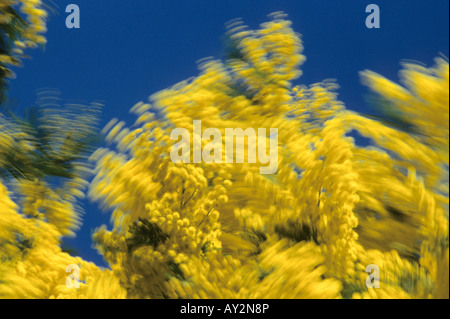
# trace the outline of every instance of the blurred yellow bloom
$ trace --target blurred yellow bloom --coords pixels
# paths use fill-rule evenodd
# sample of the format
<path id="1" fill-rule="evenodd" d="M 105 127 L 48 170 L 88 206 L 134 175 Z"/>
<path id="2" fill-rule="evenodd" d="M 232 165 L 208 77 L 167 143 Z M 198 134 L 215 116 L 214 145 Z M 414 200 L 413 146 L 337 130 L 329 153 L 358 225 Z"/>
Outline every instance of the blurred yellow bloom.
<path id="1" fill-rule="evenodd" d="M 402 85 L 394 83 L 371 71 L 362 72 L 364 83 L 390 103 L 391 113 L 409 123 L 410 131 L 347 110 L 336 96 L 337 83 L 328 81 L 307 86 L 292 86 L 292 81 L 300 76 L 299 66 L 305 61 L 301 40 L 281 13 L 275 13 L 271 21 L 254 30 L 234 24 L 227 34 L 235 49 L 223 60 L 206 60 L 201 64 L 199 76 L 152 95 L 149 103 L 139 102 L 129 110 L 138 117 L 133 127 L 114 119 L 102 131 L 109 146 L 97 150 L 90 158 L 95 163 L 94 176 L 87 195 L 112 212 L 112 227 L 100 226 L 94 234 L 95 244 L 112 269 L 105 270 L 60 250 L 60 236 L 72 234 L 80 222 L 75 205 L 76 196 L 82 196 L 83 175 L 75 176 L 63 196 L 40 180 L 29 180 L 10 190 L 21 194 L 25 200 L 14 204 L 5 184 L 0 184 L 0 296 L 22 298 L 374 298 L 448 298 L 448 62 L 438 58 L 431 69 L 407 63 L 401 73 Z M 271 175 L 260 175 L 258 163 L 227 164 L 207 163 L 172 163 L 169 153 L 175 142 L 168 137 L 175 126 L 192 131 L 194 120 L 201 120 L 204 127 L 217 128 L 224 136 L 225 128 L 269 127 L 278 128 L 278 172 Z M 65 287 L 66 267 L 70 264 L 79 265 L 81 281 L 78 291 Z M 373 264 L 379 267 L 381 288 L 368 288 L 366 267 Z M 7 126 L 0 123 L 0 147 L 10 149 L 18 135 L 5 134 Z M 34 15 L 34 19 L 46 17 L 39 10 L 40 0 L 26 2 L 24 11 Z M 348 134 L 353 130 L 374 142 L 369 146 L 359 146 Z M 7 162 L 0 157 L 0 168 Z"/>

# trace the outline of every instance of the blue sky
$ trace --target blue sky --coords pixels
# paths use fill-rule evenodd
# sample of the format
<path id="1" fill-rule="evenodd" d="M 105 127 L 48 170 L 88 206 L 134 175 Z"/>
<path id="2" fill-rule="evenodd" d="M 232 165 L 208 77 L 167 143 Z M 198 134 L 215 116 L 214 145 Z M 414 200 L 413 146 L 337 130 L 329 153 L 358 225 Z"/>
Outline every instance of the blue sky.
<path id="1" fill-rule="evenodd" d="M 250 28 L 257 28 L 259 24 L 268 20 L 267 15 L 275 11 L 285 11 L 293 23 L 293 29 L 302 35 L 307 61 L 302 67 L 303 74 L 296 84 L 309 84 L 332 78 L 340 84 L 339 98 L 351 109 L 369 113 L 364 97 L 368 91 L 360 84 L 359 71 L 370 69 L 396 81 L 401 60 L 419 61 L 429 66 L 433 64 L 434 58 L 440 55 L 449 56 L 449 0 L 367 0 L 163 0 L 76 0 L 66 1 L 54 0 L 58 13 L 51 16 L 48 25 L 47 44 L 44 50 L 39 49 L 28 52 L 33 58 L 24 61 L 24 68 L 14 69 L 18 77 L 10 82 L 9 100 L 21 108 L 33 105 L 37 89 L 49 87 L 61 90 L 64 101 L 75 101 L 87 103 L 100 100 L 105 104 L 101 122 L 105 125 L 113 116 L 125 120 L 130 124 L 135 120 L 127 112 L 136 102 L 147 100 L 148 96 L 187 78 L 198 74 L 196 61 L 207 56 L 221 57 L 222 48 L 221 37 L 225 31 L 225 22 L 235 18 L 242 18 Z M 75 238 L 65 241 L 86 259 L 105 266 L 101 256 L 92 248 L 91 234 L 96 227 L 109 223 L 109 215 L 101 213 L 96 204 L 86 201 L 82 227 Z M 72 3 L 77 4 L 81 11 L 81 29 L 67 29 L 65 25 L 65 7 Z M 378 4 L 381 14 L 381 29 L 368 29 L 365 25 L 365 7 L 371 3 Z"/>

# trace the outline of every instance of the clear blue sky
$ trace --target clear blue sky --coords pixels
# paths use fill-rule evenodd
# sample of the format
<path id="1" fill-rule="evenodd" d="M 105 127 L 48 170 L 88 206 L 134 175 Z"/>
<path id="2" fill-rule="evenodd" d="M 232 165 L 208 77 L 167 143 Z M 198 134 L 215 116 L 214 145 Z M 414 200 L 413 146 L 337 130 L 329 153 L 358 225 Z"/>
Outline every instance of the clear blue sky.
<path id="1" fill-rule="evenodd" d="M 34 58 L 24 61 L 24 68 L 16 69 L 17 77 L 10 85 L 9 98 L 23 108 L 33 104 L 36 90 L 46 87 L 59 89 L 66 101 L 80 101 L 88 103 L 94 100 L 104 101 L 103 125 L 114 117 L 127 120 L 130 125 L 134 119 L 127 112 L 137 101 L 145 101 L 151 94 L 197 74 L 196 61 L 207 56 L 221 57 L 221 37 L 225 31 L 224 24 L 231 19 L 240 18 L 251 28 L 257 28 L 259 24 L 268 20 L 267 15 L 272 12 L 281 10 L 288 14 L 295 30 L 302 34 L 307 60 L 302 69 L 304 74 L 296 83 L 309 84 L 331 78 L 337 79 L 340 86 L 339 97 L 351 110 L 368 111 L 363 95 L 368 92 L 360 83 L 358 72 L 365 69 L 376 71 L 391 79 L 396 80 L 401 60 L 420 61 L 430 66 L 439 54 L 449 57 L 449 0 L 367 0 L 149 0 L 53 0 L 58 7 L 58 14 L 50 17 L 47 36 L 48 43 L 44 51 L 39 49 L 27 52 Z M 75 238 L 66 241 L 86 259 L 105 266 L 101 256 L 91 248 L 91 233 L 98 226 L 109 223 L 109 215 L 101 213 L 96 204 L 86 202 L 82 227 Z M 381 29 L 367 29 L 365 25 L 365 6 L 371 3 L 379 5 L 381 13 Z M 65 7 L 71 3 L 79 5 L 81 12 L 81 29 L 67 29 L 65 25 Z"/>

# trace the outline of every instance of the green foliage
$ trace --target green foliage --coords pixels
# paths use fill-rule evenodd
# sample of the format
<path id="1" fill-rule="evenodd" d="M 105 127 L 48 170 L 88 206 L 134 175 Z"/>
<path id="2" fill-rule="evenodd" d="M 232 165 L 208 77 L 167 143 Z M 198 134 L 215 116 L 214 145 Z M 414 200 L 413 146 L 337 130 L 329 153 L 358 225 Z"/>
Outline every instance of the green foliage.
<path id="1" fill-rule="evenodd" d="M 13 56 L 12 51 L 14 41 L 20 38 L 22 34 L 28 25 L 26 21 L 11 7 L 7 7 L 3 9 L 2 8 L 0 13 L 5 13 L 13 17 L 11 19 L 8 23 L 0 23 L 0 55 L 5 55 L 10 56 L 14 63 L 20 64 L 20 61 Z M 6 64 L 0 61 L 0 103 L 4 102 L 5 98 L 5 92 L 7 87 L 7 83 L 6 78 L 13 76 L 13 72 L 8 68 L 7 68 Z"/>
<path id="2" fill-rule="evenodd" d="M 289 220 L 285 224 L 281 225 L 275 225 L 275 231 L 279 236 L 283 238 L 287 238 L 295 242 L 308 241 L 314 241 L 317 245 L 319 244 L 317 230 L 306 223 L 301 223 Z"/>
<path id="3" fill-rule="evenodd" d="M 76 176 L 76 163 L 86 158 L 91 148 L 99 139 L 97 128 L 99 105 L 93 104 L 88 107 L 80 105 L 68 105 L 64 108 L 50 106 L 45 103 L 36 107 L 30 107 L 22 118 L 11 113 L 8 117 L 0 117 L 0 122 L 3 132 L 13 138 L 13 143 L 0 149 L 0 177 L 4 179 L 10 178 L 31 180 L 36 179 L 42 180 L 48 177 L 72 178 Z"/>
<path id="4" fill-rule="evenodd" d="M 169 235 L 165 234 L 157 224 L 153 223 L 146 219 L 139 219 L 132 224 L 129 228 L 129 232 L 132 236 L 127 239 L 128 250 L 131 251 L 136 248 L 142 246 L 150 245 L 156 248 L 160 243 L 164 243 L 169 237 Z"/>

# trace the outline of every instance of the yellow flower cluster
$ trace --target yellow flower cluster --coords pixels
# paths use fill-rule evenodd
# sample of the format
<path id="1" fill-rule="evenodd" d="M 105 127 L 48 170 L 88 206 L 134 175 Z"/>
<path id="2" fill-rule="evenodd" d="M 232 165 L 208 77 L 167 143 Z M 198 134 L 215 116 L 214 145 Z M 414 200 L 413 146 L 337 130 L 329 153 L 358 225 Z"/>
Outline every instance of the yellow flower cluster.
<path id="1" fill-rule="evenodd" d="M 305 60 L 300 39 L 280 13 L 276 13 L 273 20 L 262 25 L 260 30 L 251 31 L 239 23 L 231 24 L 228 36 L 234 48 L 225 61 L 207 60 L 200 65 L 202 73 L 195 78 L 153 95 L 149 104 L 139 103 L 130 110 L 139 116 L 132 131 L 116 121 L 105 128 L 108 142 L 117 143 L 117 151 L 99 150 L 93 159 L 97 162 L 96 178 L 91 185 L 91 196 L 113 210 L 113 231 L 103 228 L 95 235 L 100 248 L 133 297 L 210 298 L 414 298 L 441 297 L 446 296 L 439 277 L 448 270 L 448 190 L 445 186 L 448 171 L 448 100 L 448 63 L 439 59 L 435 68 L 428 69 L 409 64 L 402 74 L 407 88 L 402 88 L 367 70 L 363 79 L 375 92 L 390 100 L 421 134 L 413 135 L 346 110 L 336 98 L 334 82 L 292 87 L 291 81 L 301 75 L 298 66 Z M 203 126 L 218 128 L 224 136 L 225 128 L 252 127 L 278 128 L 279 171 L 273 176 L 260 175 L 255 164 L 175 164 L 170 161 L 169 152 L 174 143 L 168 137 L 174 127 L 192 130 L 193 120 L 201 120 Z M 369 289 L 365 287 L 366 265 L 378 264 L 384 276 L 381 281 L 385 289 Z M 371 147 L 359 147 L 348 134 L 352 129 L 375 142 Z M 145 228 L 147 232 L 138 248 L 129 244 L 136 240 L 135 226 Z"/>
<path id="2" fill-rule="evenodd" d="M 247 299 L 301 299 L 340 298 L 339 292 L 341 288 L 340 282 L 334 279 L 328 278 L 324 280 L 320 277 L 327 272 L 322 264 L 323 258 L 318 247 L 311 243 L 300 243 L 293 245 L 286 240 L 282 240 L 266 248 L 263 253 L 254 260 L 243 263 L 229 255 L 224 255 L 219 253 L 209 254 L 203 258 L 193 257 L 179 268 L 188 279 L 171 278 L 167 289 L 171 292 L 169 297 L 180 298 Z"/>
<path id="3" fill-rule="evenodd" d="M 32 118 L 41 125 L 34 127 L 28 122 L 14 121 L 0 114 L 0 298 L 124 298 L 127 294 L 111 271 L 101 269 L 79 257 L 74 257 L 63 251 L 61 247 L 62 236 L 74 236 L 80 222 L 81 211 L 77 201 L 84 196 L 89 168 L 84 162 L 75 160 L 80 143 L 89 133 L 96 120 L 93 115 L 99 107 L 94 104 L 89 107 L 91 112 L 82 112 L 76 117 L 72 116 L 83 109 L 78 106 L 68 106 L 54 110 L 46 106 L 51 102 L 55 105 L 58 101 L 52 96 L 47 96 L 48 91 L 43 91 L 37 105 L 43 102 L 42 117 Z M 74 278 L 70 282 L 79 281 L 79 288 L 72 288 L 66 284 L 66 280 L 73 270 L 71 265 L 79 268 L 79 278 Z M 35 129 L 40 131 L 40 139 L 35 139 Z M 63 168 L 67 164 L 71 165 L 67 173 Z M 51 158 L 43 155 L 53 154 Z"/>
<path id="4" fill-rule="evenodd" d="M 91 263 L 85 261 L 78 257 L 73 257 L 61 250 L 60 245 L 60 238 L 62 234 L 54 224 L 41 219 L 27 218 L 22 214 L 18 213 L 16 205 L 11 201 L 4 185 L 0 183 L 0 298 L 124 298 L 126 294 L 124 289 L 120 286 L 116 277 L 107 270 L 103 270 Z M 71 273 L 66 271 L 69 265 L 77 265 L 80 270 L 79 274 L 80 288 L 69 288 L 66 284 L 66 279 Z"/>
<path id="5" fill-rule="evenodd" d="M 402 74 L 404 88 L 370 71 L 363 72 L 364 83 L 390 103 L 392 113 L 410 123 L 413 132 L 348 111 L 336 97 L 336 83 L 328 81 L 307 86 L 293 86 L 292 81 L 300 76 L 299 65 L 305 60 L 300 39 L 282 13 L 276 13 L 258 30 L 249 30 L 239 22 L 232 23 L 227 34 L 231 49 L 224 61 L 207 59 L 200 65 L 201 75 L 152 95 L 149 103 L 138 103 L 130 111 L 138 116 L 133 127 L 114 119 L 102 130 L 110 147 L 98 149 L 91 157 L 96 166 L 88 195 L 99 202 L 102 208 L 111 211 L 112 230 L 103 225 L 93 234 L 97 247 L 109 263 L 111 270 L 103 270 L 58 250 L 58 237 L 78 222 L 71 206 L 60 200 L 55 203 L 55 193 L 36 181 L 28 182 L 15 189 L 27 195 L 20 214 L 0 183 L 0 248 L 4 252 L 0 272 L 5 278 L 0 278 L 0 296 L 26 297 L 185 298 L 448 298 L 448 137 L 449 73 L 448 62 L 437 58 L 435 67 L 426 68 L 408 64 Z M 258 163 L 192 163 L 173 163 L 169 154 L 176 142 L 169 138 L 174 127 L 193 131 L 193 120 L 201 120 L 202 126 L 217 129 L 225 136 L 225 128 L 278 128 L 278 171 L 271 175 L 260 175 Z M 62 265 L 70 262 L 81 265 L 82 286 L 77 292 L 64 288 Z M 380 288 L 367 288 L 367 265 L 379 266 Z M 349 134 L 354 130 L 373 141 L 371 146 L 359 146 Z M 9 147 L 14 140 L 0 133 L 0 146 Z M 35 218 L 41 213 L 37 206 L 46 207 L 46 219 Z M 37 271 L 45 273 L 45 284 L 37 280 Z M 34 285 L 27 287 L 19 279 L 28 277 Z"/>

